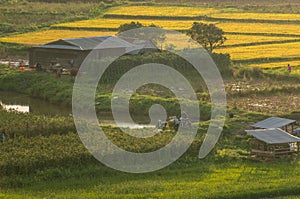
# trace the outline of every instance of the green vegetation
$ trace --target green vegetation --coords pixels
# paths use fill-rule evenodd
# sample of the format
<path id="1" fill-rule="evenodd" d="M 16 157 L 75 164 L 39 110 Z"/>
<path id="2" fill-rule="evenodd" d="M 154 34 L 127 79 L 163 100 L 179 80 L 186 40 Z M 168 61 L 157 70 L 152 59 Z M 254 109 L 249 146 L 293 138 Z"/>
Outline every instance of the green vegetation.
<path id="1" fill-rule="evenodd" d="M 95 98 L 97 114 L 110 113 L 112 87 L 122 75 L 137 65 L 155 62 L 172 66 L 187 78 L 195 90 L 200 103 L 201 122 L 193 124 L 193 128 L 198 127 L 197 135 L 188 151 L 178 160 L 164 169 L 146 174 L 129 174 L 113 170 L 98 162 L 85 148 L 77 134 L 71 117 L 47 116 L 0 111 L 0 134 L 5 132 L 5 141 L 0 144 L 0 198 L 297 198 L 300 194 L 299 167 L 300 161 L 298 156 L 284 159 L 264 160 L 252 159 L 249 155 L 249 141 L 251 137 L 245 134 L 244 130 L 249 128 L 252 123 L 274 115 L 300 120 L 300 73 L 298 52 L 299 32 L 299 20 L 287 21 L 293 18 L 292 13 L 299 13 L 300 3 L 296 0 L 288 0 L 279 4 L 276 0 L 244 0 L 240 1 L 230 0 L 193 1 L 179 0 L 172 1 L 166 0 L 148 1 L 74 0 L 70 1 L 60 0 L 0 0 L 0 35 L 8 36 L 18 33 L 55 28 L 54 24 L 75 21 L 78 26 L 77 20 L 99 18 L 83 22 L 90 28 L 103 26 L 117 29 L 123 19 L 135 19 L 136 24 L 128 24 L 123 30 L 153 24 L 188 30 L 194 21 L 202 20 L 206 23 L 214 23 L 225 31 L 229 42 L 213 51 L 232 54 L 211 54 L 224 78 L 228 100 L 228 112 L 235 113 L 233 118 L 227 118 L 221 137 L 211 153 L 203 160 L 198 159 L 199 149 L 205 137 L 210 117 L 210 97 L 200 75 L 196 75 L 190 64 L 178 57 L 166 52 L 137 56 L 123 56 L 113 62 L 100 81 Z M 58 104 L 71 105 L 74 77 L 64 75 L 60 78 L 54 78 L 52 74 L 28 70 L 20 71 L 0 64 L 0 90 L 17 92 Z M 148 109 L 154 104 L 161 104 L 167 111 L 168 115 L 179 115 L 180 109 L 178 101 L 169 89 L 156 85 L 144 85 L 132 95 L 130 102 L 130 111 L 135 121 L 148 121 Z M 101 123 L 102 128 L 109 139 L 118 146 L 128 151 L 140 153 L 154 151 L 170 142 L 176 132 L 169 129 L 163 131 L 148 139 L 139 139 L 123 133 L 120 128 Z M 26 50 L 31 46 L 5 43 L 0 43 L 0 56 L 26 56 Z M 137 12 L 123 13 L 128 7 L 113 7 L 124 4 L 130 5 Z M 150 10 L 139 10 L 139 5 L 152 6 Z M 165 4 L 176 5 L 177 12 L 170 12 L 171 8 Z M 292 73 L 288 72 L 286 68 L 287 62 L 292 64 Z M 282 15 L 266 14 L 272 12 L 289 13 L 292 15 Z M 127 129 L 137 134 L 145 129 Z M 244 13 L 252 13 L 248 18 L 244 18 Z M 184 7 L 191 12 L 182 12 Z M 202 7 L 190 7 L 195 4 Z M 168 14 L 158 12 L 165 10 Z M 238 54 L 242 49 L 244 54 Z M 184 103 L 194 103 L 192 100 Z M 231 56 L 235 61 L 230 61 Z"/>
<path id="2" fill-rule="evenodd" d="M 30 139 L 20 135 L 13 138 L 8 138 L 6 142 L 0 144 L 0 166 L 1 176 L 0 183 L 2 196 L 9 198 L 25 197 L 44 198 L 80 198 L 88 196 L 89 198 L 108 197 L 128 197 L 132 198 L 149 197 L 162 197 L 166 198 L 181 197 L 189 198 L 193 196 L 211 198 L 249 198 L 285 196 L 299 195 L 299 180 L 293 176 L 299 175 L 299 160 L 294 159 L 263 163 L 247 159 L 248 153 L 248 137 L 242 134 L 235 133 L 250 120 L 256 120 L 263 119 L 263 115 L 243 113 L 236 110 L 237 116 L 233 119 L 227 120 L 222 137 L 212 153 L 205 159 L 200 161 L 197 157 L 198 151 L 208 126 L 208 122 L 200 123 L 197 136 L 191 147 L 183 157 L 165 169 L 147 174 L 128 174 L 113 170 L 99 164 L 87 151 L 81 143 L 77 134 L 72 133 L 54 134 L 47 136 L 39 135 Z M 167 131 L 154 137 L 155 141 L 144 141 L 131 138 L 121 133 L 119 129 L 108 126 L 103 126 L 106 133 L 117 144 L 129 150 L 143 152 L 152 150 L 168 142 L 173 136 L 172 132 Z M 16 114 L 2 112 L 0 114 Z"/>
<path id="3" fill-rule="evenodd" d="M 226 40 L 226 38 L 224 35 L 224 31 L 213 24 L 207 24 L 196 22 L 195 21 L 191 29 L 188 30 L 187 35 L 188 35 L 193 39 L 203 46 L 206 49 L 211 52 L 216 48 L 222 46 Z"/>
<path id="4" fill-rule="evenodd" d="M 27 138 L 35 137 L 41 135 L 48 136 L 54 134 L 64 134 L 73 131 L 74 133 L 75 129 L 73 122 L 73 119 L 69 117 L 52 117 L 40 116 L 31 114 L 11 113 L 0 110 L 1 114 L 0 115 L 0 132 L 6 133 L 7 137 L 13 138 L 16 137 L 23 136 Z"/>
<path id="5" fill-rule="evenodd" d="M 77 3 L 73 2 L 67 3 L 58 3 L 36 2 L 20 2 L 10 4 L 0 3 L 1 7 L 0 12 L 0 36 L 2 32 L 2 34 L 14 32 L 24 32 L 36 30 L 43 27 L 48 27 L 52 24 L 64 21 L 71 21 L 88 18 L 91 11 L 99 4 L 93 3 Z"/>
<path id="6" fill-rule="evenodd" d="M 1 66 L 0 71 L 0 90 L 7 91 L 13 91 L 26 94 L 54 103 L 59 103 L 71 106 L 72 93 L 74 78 L 69 76 L 63 76 L 57 79 L 50 74 L 43 72 L 25 71 L 21 71 L 10 69 L 6 66 Z M 201 76 L 192 75 L 195 69 L 183 59 L 169 53 L 159 53 L 140 56 L 123 56 L 116 60 L 106 71 L 100 81 L 96 97 L 97 106 L 96 107 L 98 112 L 106 112 L 110 111 L 111 92 L 118 79 L 126 72 L 138 65 L 152 62 L 161 63 L 165 63 L 172 66 L 186 76 L 195 90 L 199 93 L 205 90 L 205 86 L 201 80 Z M 178 115 L 180 111 L 177 100 L 169 90 L 163 90 L 162 94 L 156 94 L 151 91 L 152 89 L 149 88 L 137 94 L 131 98 L 131 110 L 133 114 L 148 116 L 148 110 L 153 104 L 158 103 L 165 106 L 171 115 L 174 114 Z M 217 63 L 220 63 L 220 70 L 224 76 L 230 76 L 231 72 L 229 68 L 230 61 L 228 55 L 222 55 L 214 54 L 213 56 Z M 210 115 L 210 103 L 204 102 L 200 108 L 203 112 L 202 115 L 202 119 L 205 120 L 209 119 Z M 177 85 L 180 86 L 180 81 Z"/>

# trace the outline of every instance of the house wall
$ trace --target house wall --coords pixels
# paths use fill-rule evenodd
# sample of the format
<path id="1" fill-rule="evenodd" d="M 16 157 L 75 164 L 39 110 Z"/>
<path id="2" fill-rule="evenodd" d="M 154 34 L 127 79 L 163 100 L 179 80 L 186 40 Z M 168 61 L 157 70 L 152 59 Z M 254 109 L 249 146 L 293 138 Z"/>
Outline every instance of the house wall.
<path id="1" fill-rule="evenodd" d="M 40 63 L 43 69 L 45 69 L 50 68 L 50 67 L 52 63 L 56 64 L 58 63 L 62 66 L 67 68 L 71 67 L 70 62 L 71 59 L 75 60 L 73 66 L 80 66 L 82 62 L 89 52 L 90 51 L 82 51 L 70 50 L 52 49 L 34 48 L 30 50 L 29 55 L 29 66 L 32 67 L 37 63 Z"/>
<path id="2" fill-rule="evenodd" d="M 79 67 L 90 52 L 90 50 L 82 51 L 70 50 L 56 49 L 36 48 L 32 48 L 29 53 L 29 66 L 32 67 L 37 63 L 40 63 L 43 69 L 51 68 L 50 67 L 52 63 L 58 63 L 62 66 L 68 68 L 66 67 L 71 67 L 70 62 L 71 59 L 75 60 L 73 66 L 75 66 Z M 118 48 L 116 49 L 109 49 L 95 50 L 96 56 L 95 58 L 98 59 L 104 58 L 106 57 L 117 56 L 126 52 L 126 48 Z"/>

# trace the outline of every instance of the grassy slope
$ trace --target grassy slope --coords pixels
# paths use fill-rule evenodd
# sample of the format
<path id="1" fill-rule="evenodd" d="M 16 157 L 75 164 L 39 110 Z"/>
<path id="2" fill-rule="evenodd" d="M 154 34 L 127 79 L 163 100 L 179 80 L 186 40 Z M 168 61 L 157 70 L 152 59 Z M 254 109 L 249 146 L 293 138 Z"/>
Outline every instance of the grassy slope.
<path id="1" fill-rule="evenodd" d="M 226 121 L 226 127 L 219 142 L 209 156 L 203 160 L 197 159 L 197 153 L 199 149 L 199 144 L 193 145 L 183 157 L 166 168 L 158 171 L 146 174 L 129 174 L 113 170 L 96 163 L 86 151 L 82 145 L 74 141 L 61 145 L 65 140 L 74 139 L 74 134 L 65 134 L 57 141 L 49 145 L 48 141 L 60 136 L 55 135 L 40 140 L 45 143 L 36 154 L 38 137 L 28 140 L 28 147 L 14 145 L 14 152 L 5 152 L 9 157 L 5 158 L 5 162 L 9 163 L 11 158 L 22 161 L 26 168 L 41 167 L 37 169 L 31 169 L 25 174 L 14 174 L 2 175 L 0 181 L 0 198 L 81 198 L 249 198 L 291 196 L 300 194 L 299 189 L 300 183 L 297 177 L 300 173 L 299 164 L 299 159 L 279 160 L 264 163 L 245 159 L 248 155 L 244 152 L 248 147 L 248 137 L 236 133 L 247 126 L 247 122 L 262 119 L 264 115 L 243 113 L 236 110 L 237 118 Z M 40 154 L 42 154 L 43 162 L 34 163 Z M 46 167 L 42 165 L 48 160 L 56 161 Z M 199 132 L 201 136 L 207 127 L 205 124 Z M 26 173 L 23 169 L 19 173 Z M 15 167 L 19 164 L 16 160 Z M 107 127 L 109 131 L 115 131 Z M 22 152 L 26 148 L 26 153 Z M 53 155 L 53 150 L 57 150 Z"/>
<path id="2" fill-rule="evenodd" d="M 264 197 L 293 196 L 300 194 L 299 189 L 300 183 L 296 176 L 300 175 L 300 170 L 297 163 L 288 163 L 284 162 L 270 163 L 257 163 L 238 161 L 233 161 L 226 163 L 214 163 L 193 158 L 193 163 L 178 162 L 162 170 L 147 174 L 127 174 L 99 166 L 94 166 L 73 170 L 56 170 L 57 178 L 42 180 L 37 183 L 22 188 L 12 189 L 7 189 L 1 193 L 7 193 L 8 198 L 14 198 L 17 196 L 43 198 L 144 198 L 255 198 Z M 33 176 L 28 176 L 23 179 L 28 180 Z"/>
<path id="3" fill-rule="evenodd" d="M 6 24 L 6 26 L 12 27 L 11 31 L 3 29 L 2 30 L 3 33 L 18 32 L 28 31 L 37 29 L 40 27 L 46 27 L 54 23 L 58 23 L 60 21 L 65 21 L 88 18 L 91 14 L 91 10 L 99 4 L 93 3 L 57 3 L 35 2 L 24 2 L 26 3 L 7 4 L 1 3 L 1 8 L 0 23 Z M 1 28 L 0 31 L 1 34 Z"/>

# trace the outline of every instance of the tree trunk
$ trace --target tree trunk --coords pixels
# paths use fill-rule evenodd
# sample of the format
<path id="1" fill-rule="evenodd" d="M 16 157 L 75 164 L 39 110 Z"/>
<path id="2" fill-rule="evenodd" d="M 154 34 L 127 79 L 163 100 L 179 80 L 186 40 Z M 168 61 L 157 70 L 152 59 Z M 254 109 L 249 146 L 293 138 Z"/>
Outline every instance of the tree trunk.
<path id="1" fill-rule="evenodd" d="M 210 51 L 212 54 L 213 48 L 213 44 L 210 43 Z"/>

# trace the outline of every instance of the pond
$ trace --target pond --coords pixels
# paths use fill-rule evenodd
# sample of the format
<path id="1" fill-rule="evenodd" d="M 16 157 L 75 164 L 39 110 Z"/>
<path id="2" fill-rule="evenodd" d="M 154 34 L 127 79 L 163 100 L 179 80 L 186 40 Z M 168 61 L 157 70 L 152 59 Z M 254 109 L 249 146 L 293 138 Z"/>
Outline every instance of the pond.
<path id="1" fill-rule="evenodd" d="M 7 110 L 11 109 L 14 110 L 21 112 L 33 113 L 42 115 L 53 116 L 58 115 L 63 116 L 67 116 L 71 114 L 71 108 L 66 106 L 55 105 L 43 100 L 38 99 L 22 94 L 11 92 L 6 92 L 0 91 L 0 104 L 1 102 L 3 108 Z"/>
<path id="2" fill-rule="evenodd" d="M 27 95 L 12 92 L 8 92 L 0 91 L 0 105 L 5 109 L 9 111 L 12 110 L 25 113 L 32 113 L 41 115 L 52 116 L 72 116 L 72 111 L 71 107 L 67 106 L 59 105 L 52 104 L 46 101 L 39 99 L 34 98 Z M 147 128 L 151 128 L 155 127 L 151 125 L 137 124 L 133 124 L 124 122 L 120 124 L 122 128 L 130 128 L 134 129 Z M 99 118 L 101 118 L 101 123 L 115 125 L 112 114 L 98 114 Z M 147 123 L 144 118 L 138 123 Z"/>

